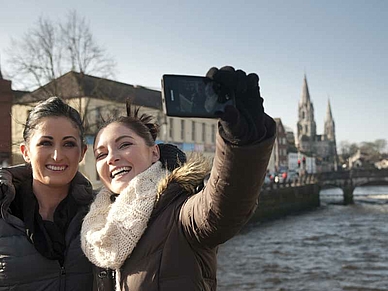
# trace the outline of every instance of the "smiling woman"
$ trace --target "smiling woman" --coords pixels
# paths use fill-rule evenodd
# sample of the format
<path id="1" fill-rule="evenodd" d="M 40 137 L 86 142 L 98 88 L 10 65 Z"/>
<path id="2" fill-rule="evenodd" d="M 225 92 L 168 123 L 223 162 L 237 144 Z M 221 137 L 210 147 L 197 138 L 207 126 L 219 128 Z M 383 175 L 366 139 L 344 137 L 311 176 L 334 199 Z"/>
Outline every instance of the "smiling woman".
<path id="1" fill-rule="evenodd" d="M 27 142 L 21 145 L 21 151 L 26 162 L 31 165 L 33 178 L 33 191 L 39 203 L 39 212 L 44 220 L 53 221 L 54 212 L 57 206 L 68 194 L 70 183 L 75 176 L 78 169 L 78 164 L 82 160 L 86 150 L 86 146 L 82 144 L 79 131 L 72 121 L 65 117 L 57 117 L 45 117 L 40 120 Z M 55 194 L 46 192 L 47 187 L 56 188 Z"/>
<path id="2" fill-rule="evenodd" d="M 122 192 L 133 178 L 148 168 L 152 164 L 159 160 L 160 155 L 158 146 L 155 144 L 149 146 L 147 140 L 144 139 L 130 127 L 126 126 L 119 122 L 115 122 L 108 125 L 104 128 L 100 130 L 96 137 L 95 150 L 96 163 L 97 171 L 102 181 L 112 192 L 117 193 Z"/>
<path id="3" fill-rule="evenodd" d="M 150 115 L 139 115 L 139 109 L 134 109 L 127 103 L 127 115 L 108 122 L 98 133 L 93 147 L 97 170 L 104 186 L 98 194 L 83 222 L 81 233 L 81 244 L 85 254 L 97 267 L 101 268 L 99 290 L 160 290 L 164 291 L 185 290 L 216 290 L 217 247 L 236 234 L 254 212 L 274 141 L 275 123 L 263 110 L 258 84 L 258 76 L 228 67 L 218 70 L 213 68 L 208 72 L 219 83 L 222 92 L 232 92 L 239 98 L 238 107 L 226 107 L 225 114 L 220 118 L 216 143 L 216 150 L 213 166 L 203 157 L 196 155 L 173 168 L 164 168 L 159 160 L 160 152 L 159 146 L 154 143 L 159 129 Z M 115 282 L 107 280 L 107 274 L 116 274 Z"/>
<path id="4" fill-rule="evenodd" d="M 60 98 L 52 97 L 36 106 L 30 113 L 25 124 L 23 135 L 24 141 L 20 148 L 27 165 L 0 169 L 0 204 L 1 208 L 0 227 L 0 290 L 72 290 L 92 290 L 93 286 L 92 266 L 82 253 L 79 233 L 82 221 L 93 198 L 91 183 L 78 172 L 78 164 L 83 158 L 87 148 L 83 140 L 84 129 L 78 112 L 63 102 Z"/>

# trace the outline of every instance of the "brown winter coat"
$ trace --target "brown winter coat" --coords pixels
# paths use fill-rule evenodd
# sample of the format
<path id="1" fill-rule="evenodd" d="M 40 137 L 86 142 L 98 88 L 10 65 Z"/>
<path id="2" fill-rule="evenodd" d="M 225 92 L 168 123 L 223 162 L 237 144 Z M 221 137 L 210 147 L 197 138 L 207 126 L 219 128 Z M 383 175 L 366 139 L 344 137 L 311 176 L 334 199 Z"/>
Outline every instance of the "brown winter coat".
<path id="1" fill-rule="evenodd" d="M 211 291 L 216 290 L 216 276 L 217 262 L 216 255 L 218 246 L 237 234 L 255 211 L 257 206 L 258 197 L 266 171 L 274 140 L 274 132 L 267 134 L 267 139 L 257 144 L 238 147 L 229 145 L 217 134 L 216 152 L 210 177 L 204 189 L 195 194 L 195 188 L 204 177 L 206 173 L 206 169 L 203 164 L 191 161 L 174 171 L 160 188 L 161 195 L 152 214 L 147 228 L 129 258 L 125 261 L 120 270 L 120 290 L 149 291 L 167 291 L 182 290 L 189 291 L 200 290 Z M 110 281 L 103 275 L 107 272 L 101 274 L 102 279 Z"/>

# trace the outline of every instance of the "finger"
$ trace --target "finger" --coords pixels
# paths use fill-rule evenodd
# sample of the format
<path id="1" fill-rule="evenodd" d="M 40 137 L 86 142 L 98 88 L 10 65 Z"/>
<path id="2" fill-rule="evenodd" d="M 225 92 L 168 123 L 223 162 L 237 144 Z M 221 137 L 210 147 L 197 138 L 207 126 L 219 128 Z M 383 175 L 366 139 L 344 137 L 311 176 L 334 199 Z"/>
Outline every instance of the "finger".
<path id="1" fill-rule="evenodd" d="M 250 73 L 247 77 L 247 82 L 248 88 L 257 87 L 259 82 L 259 78 L 257 74 L 255 73 Z"/>
<path id="2" fill-rule="evenodd" d="M 235 72 L 235 69 L 231 66 L 223 66 L 220 70 L 224 71 Z"/>
<path id="3" fill-rule="evenodd" d="M 253 93 L 249 95 L 252 96 L 256 96 L 260 97 L 260 91 L 259 82 L 259 78 L 257 74 L 253 73 L 252 73 L 247 76 L 247 82 L 248 90 Z"/>
<path id="4" fill-rule="evenodd" d="M 214 76 L 218 71 L 219 70 L 215 67 L 213 67 L 209 69 L 206 75 L 206 77 L 213 80 Z"/>
<path id="5" fill-rule="evenodd" d="M 236 72 L 237 80 L 237 92 L 245 92 L 247 89 L 247 77 L 245 72 L 241 70 L 237 70 Z"/>
<path id="6" fill-rule="evenodd" d="M 218 70 L 213 76 L 213 80 L 227 87 L 232 89 L 236 88 L 237 84 L 236 72 L 235 71 L 227 70 Z"/>

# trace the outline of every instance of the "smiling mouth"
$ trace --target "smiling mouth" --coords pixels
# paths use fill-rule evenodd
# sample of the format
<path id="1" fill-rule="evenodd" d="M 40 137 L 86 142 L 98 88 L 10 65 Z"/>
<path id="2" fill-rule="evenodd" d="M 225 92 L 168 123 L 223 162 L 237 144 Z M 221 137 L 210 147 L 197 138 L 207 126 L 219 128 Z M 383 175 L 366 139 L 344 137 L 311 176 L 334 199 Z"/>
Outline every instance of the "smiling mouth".
<path id="1" fill-rule="evenodd" d="M 111 172 L 111 178 L 113 179 L 117 177 L 120 177 L 126 174 L 132 170 L 132 167 L 121 167 L 116 169 Z"/>
<path id="2" fill-rule="evenodd" d="M 61 166 L 47 165 L 46 168 L 52 171 L 61 172 L 59 171 L 63 171 L 68 167 L 66 166 Z"/>

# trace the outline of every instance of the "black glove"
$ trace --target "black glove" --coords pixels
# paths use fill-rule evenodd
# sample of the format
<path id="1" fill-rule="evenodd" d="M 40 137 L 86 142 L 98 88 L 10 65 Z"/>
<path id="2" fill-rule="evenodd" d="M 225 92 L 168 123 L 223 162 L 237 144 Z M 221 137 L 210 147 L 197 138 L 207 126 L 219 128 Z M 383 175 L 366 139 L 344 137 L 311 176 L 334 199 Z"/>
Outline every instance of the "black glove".
<path id="1" fill-rule="evenodd" d="M 206 77 L 216 82 L 214 90 L 219 94 L 227 94 L 232 95 L 235 99 L 236 107 L 227 105 L 224 112 L 220 117 L 220 122 L 221 126 L 220 133 L 224 139 L 228 140 L 232 144 L 242 145 L 260 141 L 266 136 L 266 128 L 264 122 L 265 116 L 262 97 L 260 96 L 259 77 L 254 73 L 247 75 L 243 70 L 236 70 L 232 67 L 226 66 L 219 70 L 213 67 L 207 72 Z"/>
<path id="2" fill-rule="evenodd" d="M 162 144 L 158 144 L 160 151 L 160 159 L 159 159 L 165 168 L 166 168 L 170 171 L 172 171 L 180 166 L 185 163 L 186 163 L 186 154 L 182 151 L 176 146 L 171 144 L 167 144 L 161 143 Z"/>

